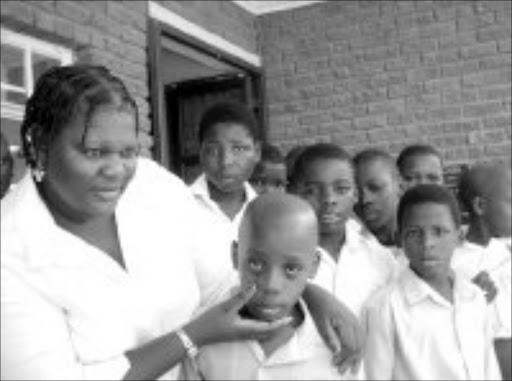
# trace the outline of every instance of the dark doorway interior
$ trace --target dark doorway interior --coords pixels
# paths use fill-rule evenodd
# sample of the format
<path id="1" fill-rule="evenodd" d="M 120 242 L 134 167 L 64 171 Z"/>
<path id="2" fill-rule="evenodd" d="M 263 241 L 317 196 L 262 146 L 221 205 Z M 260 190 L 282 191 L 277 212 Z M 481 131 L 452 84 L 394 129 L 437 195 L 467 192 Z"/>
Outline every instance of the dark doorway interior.
<path id="1" fill-rule="evenodd" d="M 209 47 L 155 21 L 151 28 L 151 78 L 152 107 L 155 144 L 154 149 L 155 158 L 189 183 L 199 174 L 199 148 L 197 137 L 199 119 L 205 108 L 218 100 L 235 100 L 243 102 L 253 109 L 263 130 L 264 121 L 263 102 L 261 87 L 261 72 L 256 68 L 224 53 Z"/>

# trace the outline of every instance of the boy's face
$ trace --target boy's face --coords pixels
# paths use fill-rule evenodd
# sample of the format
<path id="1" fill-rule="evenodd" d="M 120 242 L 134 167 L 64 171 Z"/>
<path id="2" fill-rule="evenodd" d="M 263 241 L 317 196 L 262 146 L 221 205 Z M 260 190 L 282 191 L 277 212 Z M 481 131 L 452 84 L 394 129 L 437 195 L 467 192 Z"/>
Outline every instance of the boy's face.
<path id="1" fill-rule="evenodd" d="M 504 174 L 503 178 L 499 179 L 496 189 L 492 189 L 489 195 L 484 201 L 483 213 L 482 217 L 488 227 L 490 232 L 493 237 L 510 237 L 512 234 L 512 212 L 511 214 L 512 204 L 511 175 L 509 171 L 508 174 Z"/>
<path id="2" fill-rule="evenodd" d="M 435 155 L 429 154 L 421 155 L 414 155 L 405 160 L 404 166 L 401 171 L 402 179 L 402 185 L 404 191 L 416 185 L 423 184 L 437 184 L 441 185 L 444 183 L 443 174 L 443 170 L 441 160 Z"/>
<path id="3" fill-rule="evenodd" d="M 461 241 L 461 232 L 457 227 L 448 206 L 431 202 L 411 206 L 406 212 L 403 218 L 400 234 L 404 251 L 409 259 L 411 267 L 426 281 L 439 279 L 448 275 L 450 271 L 450 262 L 454 251 Z"/>
<path id="4" fill-rule="evenodd" d="M 235 265 L 238 268 L 242 289 L 256 284 L 257 291 L 254 297 L 248 302 L 246 306 L 254 318 L 265 321 L 274 321 L 289 315 L 301 296 L 309 278 L 312 278 L 315 274 L 318 263 L 318 257 L 316 253 L 317 239 L 317 229 L 303 228 L 298 221 L 296 226 L 289 224 L 284 228 L 272 226 L 240 239 Z"/>
<path id="5" fill-rule="evenodd" d="M 296 190 L 297 194 L 303 198 L 311 204 L 317 215 L 321 234 L 340 234 L 344 231 L 346 221 L 352 212 L 356 197 L 356 193 L 353 169 L 350 163 L 346 161 L 338 159 L 317 159 L 309 164 L 306 169 L 303 178 L 297 185 Z"/>
<path id="6" fill-rule="evenodd" d="M 365 223 L 371 230 L 375 229 L 379 229 L 394 222 L 399 196 L 399 184 L 393 173 L 393 169 L 386 163 L 381 160 L 374 160 L 361 164 L 357 169 L 357 178 L 359 201 L 358 205 L 361 212 L 361 217 Z"/>
<path id="7" fill-rule="evenodd" d="M 250 182 L 258 194 L 262 194 L 273 191 L 279 191 L 284 192 L 286 189 L 287 180 L 285 164 L 267 162 L 263 161 L 257 165 L 250 179 Z"/>
<path id="8" fill-rule="evenodd" d="M 229 192 L 242 189 L 244 182 L 248 180 L 256 164 L 259 160 L 260 151 L 259 146 L 254 140 L 244 126 L 238 124 L 226 123 L 219 123 L 211 128 L 205 137 L 201 145 L 200 152 L 200 162 L 207 178 L 215 187 L 224 192 Z"/>

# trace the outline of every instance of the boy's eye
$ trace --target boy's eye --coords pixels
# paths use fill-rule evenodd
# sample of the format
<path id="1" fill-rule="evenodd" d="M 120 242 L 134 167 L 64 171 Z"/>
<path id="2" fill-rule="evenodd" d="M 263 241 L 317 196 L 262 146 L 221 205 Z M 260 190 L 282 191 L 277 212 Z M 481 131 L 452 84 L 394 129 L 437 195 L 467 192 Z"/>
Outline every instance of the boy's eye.
<path id="1" fill-rule="evenodd" d="M 139 149 L 135 147 L 130 147 L 132 148 L 127 148 L 122 151 L 121 152 L 121 157 L 125 159 L 131 159 L 137 157 L 139 153 Z"/>
<path id="2" fill-rule="evenodd" d="M 335 186 L 334 190 L 339 194 L 344 194 L 348 193 L 351 189 L 351 187 L 343 185 L 338 185 L 340 186 Z"/>
<path id="3" fill-rule="evenodd" d="M 435 227 L 433 230 L 434 235 L 438 237 L 439 237 L 443 236 L 449 232 L 448 229 L 441 227 Z"/>
<path id="4" fill-rule="evenodd" d="M 98 148 L 85 148 L 84 151 L 85 156 L 89 158 L 98 158 L 102 156 L 104 151 Z"/>
<path id="5" fill-rule="evenodd" d="M 232 149 L 235 153 L 240 153 L 248 151 L 248 147 L 247 146 L 237 145 L 235 146 L 233 146 Z"/>
<path id="6" fill-rule="evenodd" d="M 420 230 L 418 229 L 408 229 L 407 231 L 406 229 L 405 236 L 408 238 L 415 238 L 419 237 L 420 233 Z"/>
<path id="7" fill-rule="evenodd" d="M 298 265 L 286 265 L 285 270 L 287 276 L 290 277 L 294 277 L 298 275 L 298 274 L 302 269 L 302 267 Z"/>
<path id="8" fill-rule="evenodd" d="M 263 262 L 259 260 L 251 259 L 250 258 L 248 262 L 250 270 L 257 273 L 262 271 L 263 267 Z"/>

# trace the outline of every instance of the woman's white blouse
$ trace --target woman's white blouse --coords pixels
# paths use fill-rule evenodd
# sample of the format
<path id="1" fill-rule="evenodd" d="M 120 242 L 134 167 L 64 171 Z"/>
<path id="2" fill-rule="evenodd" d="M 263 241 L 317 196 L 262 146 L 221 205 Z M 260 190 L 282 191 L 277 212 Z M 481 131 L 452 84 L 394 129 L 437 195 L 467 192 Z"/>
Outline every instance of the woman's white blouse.
<path id="1" fill-rule="evenodd" d="M 195 266 L 193 251 L 198 238 L 195 234 L 193 206 L 195 201 L 187 187 L 178 179 L 152 161 L 141 158 L 134 178 L 119 202 L 116 212 L 119 236 L 127 271 L 107 255 L 76 236 L 58 227 L 38 194 L 31 178 L 28 174 L 11 193 L 1 202 L 1 379 L 121 379 L 129 367 L 125 352 L 161 335 L 173 330 L 187 322 L 200 302 L 200 287 L 197 280 L 202 266 Z M 164 377 L 175 378 L 178 372 L 175 368 Z M 207 277 L 201 289 L 206 290 L 209 286 Z"/>

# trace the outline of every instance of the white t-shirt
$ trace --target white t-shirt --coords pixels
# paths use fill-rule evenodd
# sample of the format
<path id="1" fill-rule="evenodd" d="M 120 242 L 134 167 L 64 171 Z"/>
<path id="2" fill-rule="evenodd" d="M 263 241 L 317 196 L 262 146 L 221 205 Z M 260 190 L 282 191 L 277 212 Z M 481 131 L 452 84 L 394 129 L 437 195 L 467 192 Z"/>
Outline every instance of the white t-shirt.
<path id="1" fill-rule="evenodd" d="M 340 380 L 349 379 L 339 374 L 332 362 L 332 354 L 320 336 L 305 303 L 301 301 L 300 305 L 304 315 L 304 320 L 290 339 L 268 357 L 261 346 L 257 341 L 244 341 L 214 344 L 202 347 L 196 360 L 197 368 L 192 367 L 190 360 L 185 362 L 181 379 L 186 380 L 196 380 L 200 379 L 213 380 Z M 227 294 L 232 295 L 236 289 Z M 200 371 L 200 377 L 196 372 Z"/>
<path id="2" fill-rule="evenodd" d="M 499 338 L 511 338 L 511 326 L 512 315 L 511 311 L 512 295 L 511 275 L 512 269 L 510 245 L 510 239 L 491 239 L 488 245 L 485 247 L 466 241 L 456 250 L 452 259 L 452 265 L 453 269 L 472 280 L 479 272 L 486 271 L 496 286 L 498 291 L 496 297 L 490 305 L 494 318 L 494 322 L 495 336 Z"/>
<path id="3" fill-rule="evenodd" d="M 208 276 L 216 277 L 218 281 L 224 281 L 229 278 L 237 277 L 237 273 L 233 266 L 231 253 L 232 243 L 238 240 L 238 229 L 247 205 L 258 196 L 252 187 L 247 183 L 244 184 L 246 196 L 246 201 L 241 209 L 232 220 L 224 213 L 215 201 L 211 199 L 209 192 L 205 175 L 203 174 L 198 177 L 190 186 L 193 195 L 199 210 L 198 222 L 206 226 L 206 231 L 202 234 L 207 235 L 207 241 L 216 248 L 208 252 L 204 252 L 208 258 L 204 258 L 204 262 L 211 264 Z"/>
<path id="4" fill-rule="evenodd" d="M 410 269 L 406 269 L 401 274 L 397 281 L 376 294 L 368 303 L 363 316 L 363 320 L 367 333 L 367 339 L 364 356 L 365 371 L 368 379 L 385 380 L 500 380 L 501 376 L 492 342 L 491 322 L 484 297 L 477 287 L 462 276 L 455 276 L 454 289 L 454 305 L 441 296 Z"/>
<path id="5" fill-rule="evenodd" d="M 391 282 L 395 277 L 397 265 L 392 253 L 375 239 L 370 239 L 361 234 L 360 226 L 356 221 L 349 219 L 346 225 L 346 240 L 341 250 L 337 263 L 329 253 L 318 247 L 321 256 L 318 271 L 313 282 L 332 293 L 348 307 L 355 315 L 359 317 L 364 304 L 374 292 Z"/>
<path id="6" fill-rule="evenodd" d="M 195 258 L 205 256 L 194 252 L 199 248 L 196 232 L 194 228 L 195 202 L 187 186 L 164 168 L 147 159 L 140 158 L 134 178 L 119 201 L 116 211 L 119 236 L 127 271 L 102 251 L 58 226 L 39 195 L 29 173 L 24 177 L 13 191 L 2 200 L 1 217 L 1 379 L 121 379 L 129 368 L 125 352 L 173 330 L 187 322 L 200 303 L 201 291 L 205 300 L 215 293 L 216 284 L 206 274 L 199 283 L 196 277 L 208 273 Z M 163 377 L 171 379 L 178 377 L 175 369 Z"/>

